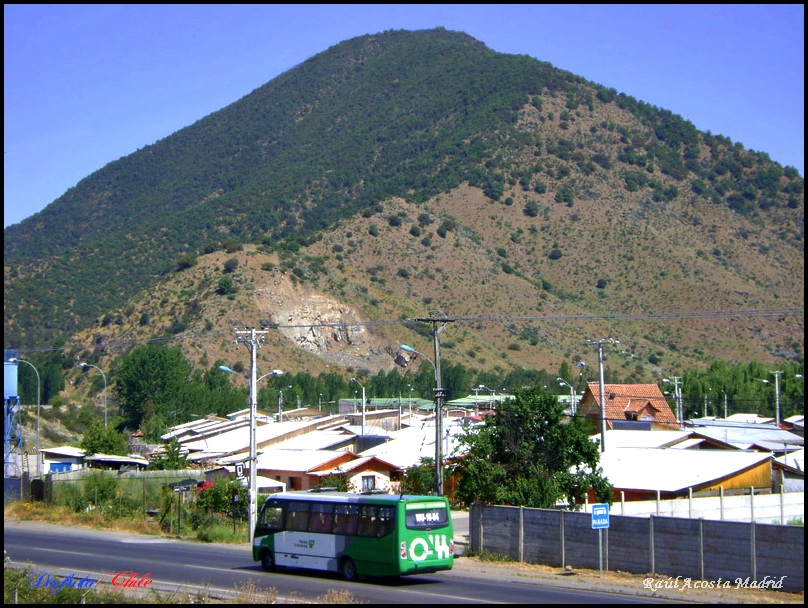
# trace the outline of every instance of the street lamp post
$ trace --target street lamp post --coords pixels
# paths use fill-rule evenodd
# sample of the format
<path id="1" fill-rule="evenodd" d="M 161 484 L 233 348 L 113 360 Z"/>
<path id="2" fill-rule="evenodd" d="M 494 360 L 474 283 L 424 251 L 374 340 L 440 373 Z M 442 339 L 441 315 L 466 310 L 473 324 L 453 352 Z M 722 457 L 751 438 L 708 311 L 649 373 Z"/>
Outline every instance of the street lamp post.
<path id="1" fill-rule="evenodd" d="M 671 379 L 663 378 L 663 382 L 674 383 L 674 398 L 677 408 L 677 418 L 680 425 L 684 424 L 683 415 L 683 409 L 681 388 L 682 378 L 674 376 Z"/>
<path id="2" fill-rule="evenodd" d="M 435 422 L 436 426 L 435 449 L 435 483 L 434 494 L 438 496 L 443 495 L 443 476 L 442 435 L 442 420 L 441 403 L 443 392 L 441 387 L 440 368 L 435 362 L 410 346 L 402 344 L 400 347 L 404 351 L 420 355 L 432 364 L 435 371 L 436 388 L 435 391 Z M 436 358 L 439 357 L 437 335 L 436 331 L 435 338 Z"/>
<path id="3" fill-rule="evenodd" d="M 356 378 L 350 378 L 350 381 L 356 382 L 360 386 L 362 390 L 362 408 L 361 429 L 361 433 L 363 437 L 365 434 L 365 425 L 366 397 L 365 388 L 363 384 L 359 382 Z"/>
<path id="4" fill-rule="evenodd" d="M 771 371 L 769 372 L 775 376 L 775 381 L 776 401 L 775 405 L 776 413 L 776 425 L 779 429 L 780 423 L 780 376 L 784 373 L 781 369 L 776 371 Z M 757 379 L 766 384 L 772 383 L 766 379 Z"/>
<path id="5" fill-rule="evenodd" d="M 711 387 L 708 387 L 705 392 L 704 401 L 704 415 L 705 419 L 708 415 L 708 407 L 709 403 L 708 396 L 710 391 L 712 390 Z"/>
<path id="6" fill-rule="evenodd" d="M 35 371 L 37 382 L 37 414 L 36 437 L 37 467 L 37 477 L 41 476 L 41 470 L 40 435 L 40 378 L 37 370 L 35 366 L 26 360 L 16 358 L 12 358 L 8 360 L 13 363 L 17 363 L 21 362 L 30 366 Z"/>
<path id="7" fill-rule="evenodd" d="M 105 375 L 103 371 L 98 367 L 94 365 L 82 362 L 77 363 L 81 368 L 85 369 L 89 367 L 98 370 L 101 374 L 103 379 L 104 387 L 104 428 L 107 429 L 107 383 Z"/>
<path id="8" fill-rule="evenodd" d="M 576 392 L 573 386 L 558 376 L 557 380 L 559 383 L 559 385 L 565 385 L 570 388 L 571 393 L 570 412 L 573 417 L 576 413 L 576 402 L 575 404 L 576 396 Z"/>
<path id="9" fill-rule="evenodd" d="M 606 414 L 605 397 L 604 370 L 604 360 L 603 348 L 605 344 L 619 344 L 619 341 L 609 338 L 596 341 L 588 340 L 589 344 L 594 344 L 598 346 L 599 380 L 599 388 L 601 419 L 601 452 L 605 451 Z"/>
<path id="10" fill-rule="evenodd" d="M 285 372 L 275 369 L 268 373 L 256 378 L 255 349 L 252 349 L 252 365 L 251 363 L 249 410 L 250 408 L 249 421 L 250 430 L 249 437 L 249 483 L 248 532 L 251 545 L 254 539 L 254 530 L 257 519 L 257 440 L 256 436 L 257 420 L 257 382 L 269 376 L 282 376 Z M 219 369 L 228 373 L 235 373 L 233 369 L 220 364 Z"/>
<path id="11" fill-rule="evenodd" d="M 264 329 L 247 328 L 243 330 L 234 330 L 236 334 L 236 347 L 241 343 L 245 343 L 250 349 L 251 359 L 249 407 L 250 412 L 249 457 L 249 481 L 248 536 L 251 546 L 254 541 L 254 533 L 257 520 L 257 442 L 256 438 L 257 380 L 257 367 L 256 363 L 257 349 L 261 346 L 261 341 L 268 331 Z M 282 371 L 274 370 L 267 375 L 283 375 Z"/>

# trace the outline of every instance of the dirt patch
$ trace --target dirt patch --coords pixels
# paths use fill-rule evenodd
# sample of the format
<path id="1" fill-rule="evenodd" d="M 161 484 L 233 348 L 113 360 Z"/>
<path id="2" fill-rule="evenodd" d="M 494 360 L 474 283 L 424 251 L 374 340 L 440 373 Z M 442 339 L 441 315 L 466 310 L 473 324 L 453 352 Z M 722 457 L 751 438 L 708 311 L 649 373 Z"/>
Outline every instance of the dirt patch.
<path id="1" fill-rule="evenodd" d="M 735 582 L 701 581 L 657 575 L 653 576 L 620 572 L 579 569 L 565 570 L 547 566 L 510 562 L 493 562 L 474 557 L 461 557 L 455 560 L 454 571 L 491 577 L 518 579 L 540 579 L 542 584 L 569 588 L 594 590 L 650 598 L 668 599 L 679 602 L 754 604 L 804 604 L 804 593 L 788 593 L 771 589 L 758 589 L 736 585 Z M 766 579 L 770 586 L 778 582 Z"/>

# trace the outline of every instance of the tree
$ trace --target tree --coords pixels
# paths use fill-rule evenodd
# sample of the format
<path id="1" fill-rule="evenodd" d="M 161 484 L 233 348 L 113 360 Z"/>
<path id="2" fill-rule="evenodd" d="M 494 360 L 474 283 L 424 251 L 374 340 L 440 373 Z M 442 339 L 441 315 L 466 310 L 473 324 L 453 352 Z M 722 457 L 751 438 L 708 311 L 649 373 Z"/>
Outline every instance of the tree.
<path id="1" fill-rule="evenodd" d="M 146 405 L 150 400 L 154 405 L 154 414 L 165 414 L 166 408 L 175 409 L 182 403 L 182 396 L 185 392 L 192 373 L 192 365 L 187 361 L 179 348 L 171 348 L 158 345 L 146 345 L 135 348 L 121 360 L 116 376 L 116 383 L 119 406 L 134 427 L 138 427 L 146 412 Z"/>
<path id="2" fill-rule="evenodd" d="M 328 473 L 330 474 L 320 479 L 316 487 L 317 489 L 329 488 L 333 488 L 337 491 L 344 492 L 350 491 L 349 485 L 349 481 L 346 475 L 342 474 Z"/>
<path id="3" fill-rule="evenodd" d="M 216 292 L 221 295 L 228 295 L 237 293 L 238 289 L 232 277 L 230 276 L 225 276 L 219 279 Z"/>
<path id="4" fill-rule="evenodd" d="M 238 480 L 221 478 L 215 480 L 213 483 L 207 482 L 197 487 L 196 491 L 197 499 L 197 507 L 205 510 L 209 512 L 222 513 L 228 513 L 233 511 L 234 507 L 233 495 L 238 495 L 238 501 L 234 504 L 241 508 L 248 503 L 247 489 L 240 484 Z"/>
<path id="5" fill-rule="evenodd" d="M 402 493 L 416 495 L 429 495 L 433 493 L 435 485 L 435 475 L 434 458 L 422 457 L 419 464 L 409 467 L 406 471 L 402 484 Z"/>
<path id="6" fill-rule="evenodd" d="M 129 453 L 127 440 L 122 434 L 112 427 L 105 428 L 99 419 L 94 419 L 89 428 L 85 430 L 80 446 L 84 451 L 86 456 L 90 456 L 95 454 L 126 455 Z"/>
<path id="7" fill-rule="evenodd" d="M 157 470 L 181 470 L 187 468 L 187 457 L 181 454 L 182 446 L 176 437 L 172 437 L 170 441 L 165 446 L 165 454 L 158 456 L 154 463 L 152 463 L 151 468 Z"/>
<path id="8" fill-rule="evenodd" d="M 181 271 L 192 267 L 197 264 L 197 258 L 195 254 L 186 252 L 180 255 L 177 264 L 177 271 Z"/>
<path id="9" fill-rule="evenodd" d="M 589 439 L 589 426 L 579 417 L 567 418 L 555 395 L 539 387 L 515 391 L 514 397 L 500 404 L 496 413 L 487 418 L 484 426 L 470 428 L 459 439 L 467 449 L 466 456 L 458 465 L 459 481 L 455 497 L 466 507 L 477 501 L 498 504 L 516 505 L 539 508 L 552 508 L 560 501 L 566 501 L 573 509 L 582 502 L 586 491 L 594 488 L 596 501 L 612 503 L 612 488 L 598 467 L 600 454 L 598 445 Z"/>

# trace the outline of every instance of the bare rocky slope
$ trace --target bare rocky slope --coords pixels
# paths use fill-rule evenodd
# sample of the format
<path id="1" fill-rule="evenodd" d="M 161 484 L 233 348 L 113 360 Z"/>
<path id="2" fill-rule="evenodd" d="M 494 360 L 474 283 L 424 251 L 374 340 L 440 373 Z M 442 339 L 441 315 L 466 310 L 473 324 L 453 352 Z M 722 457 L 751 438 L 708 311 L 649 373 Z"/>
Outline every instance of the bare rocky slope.
<path id="1" fill-rule="evenodd" d="M 588 209 L 582 220 L 572 220 L 567 206 L 550 206 L 548 219 L 525 216 L 519 204 L 493 203 L 475 188 L 461 188 L 418 207 L 396 199 L 385 203 L 383 215 L 348 220 L 313 244 L 290 255 L 251 245 L 231 253 L 222 251 L 200 256 L 195 266 L 167 274 L 149 293 L 70 339 L 67 351 L 82 356 L 114 356 L 125 352 L 134 343 L 165 335 L 167 343 L 179 344 L 193 362 L 206 367 L 218 359 L 248 363 L 248 349 L 235 349 L 233 328 L 277 325 L 258 354 L 262 369 L 281 367 L 289 371 L 366 370 L 373 373 L 406 364 L 398 345 L 406 343 L 425 353 L 431 352 L 431 336 L 404 320 L 441 315 L 454 319 L 441 335 L 442 355 L 471 369 L 556 368 L 563 362 L 592 361 L 593 350 L 586 340 L 613 337 L 621 342 L 610 350 L 611 366 L 621 366 L 621 377 L 648 380 L 679 369 L 703 366 L 715 359 L 769 362 L 801 356 L 805 324 L 801 314 L 743 314 L 747 311 L 801 309 L 804 295 L 786 287 L 802 270 L 779 256 L 765 269 L 743 250 L 755 246 L 747 241 L 717 236 L 713 244 L 722 250 L 723 261 L 714 253 L 687 252 L 700 245 L 680 233 L 681 227 L 649 229 L 644 238 L 604 234 L 596 244 L 576 226 L 584 221 L 610 223 L 609 215 L 622 207 Z M 699 214 L 699 223 L 712 225 L 718 235 L 728 219 L 715 209 Z M 567 251 L 583 249 L 583 253 L 550 261 L 546 252 L 560 242 Z M 424 212 L 432 219 L 432 226 L 413 238 L 409 230 Z M 217 293 L 219 280 L 229 275 L 238 291 L 228 296 Z M 764 240 L 777 252 L 776 236 L 755 226 L 756 242 Z M 434 226 L 451 219 L 451 229 L 439 236 Z M 640 250 L 656 248 L 660 253 L 640 258 Z M 597 287 L 599 275 L 613 277 L 604 287 Z M 652 213 L 678 213 L 675 204 Z M 623 202 L 625 218 L 637 212 Z M 236 268 L 228 274 L 224 269 L 229 259 Z M 383 220 L 389 217 L 402 218 L 401 224 Z"/>

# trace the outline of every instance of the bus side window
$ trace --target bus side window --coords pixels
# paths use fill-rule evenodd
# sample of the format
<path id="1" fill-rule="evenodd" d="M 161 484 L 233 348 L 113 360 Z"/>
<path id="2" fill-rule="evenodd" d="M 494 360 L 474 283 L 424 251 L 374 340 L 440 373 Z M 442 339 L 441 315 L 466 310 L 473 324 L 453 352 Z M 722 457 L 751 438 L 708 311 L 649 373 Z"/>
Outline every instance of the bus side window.
<path id="1" fill-rule="evenodd" d="M 313 503 L 311 506 L 308 529 L 309 532 L 330 533 L 332 530 L 332 517 L 333 505 L 329 504 L 321 504 Z"/>
<path id="2" fill-rule="evenodd" d="M 359 536 L 376 536 L 377 511 L 377 507 L 373 506 L 362 506 L 360 508 L 358 532 Z"/>
<path id="3" fill-rule="evenodd" d="M 356 505 L 335 505 L 334 526 L 334 534 L 355 535 L 357 531 L 358 509 Z"/>
<path id="4" fill-rule="evenodd" d="M 395 516 L 395 509 L 392 507 L 379 507 L 379 521 L 377 531 L 377 536 L 382 537 L 388 535 L 394 530 Z"/>
<path id="5" fill-rule="evenodd" d="M 301 531 L 306 531 L 308 526 L 308 517 L 309 503 L 302 503 L 290 502 L 287 507 L 286 528 L 288 530 Z"/>
<path id="6" fill-rule="evenodd" d="M 273 530 L 279 530 L 283 529 L 283 509 L 279 506 L 272 506 L 266 505 L 261 511 L 258 525 Z"/>

